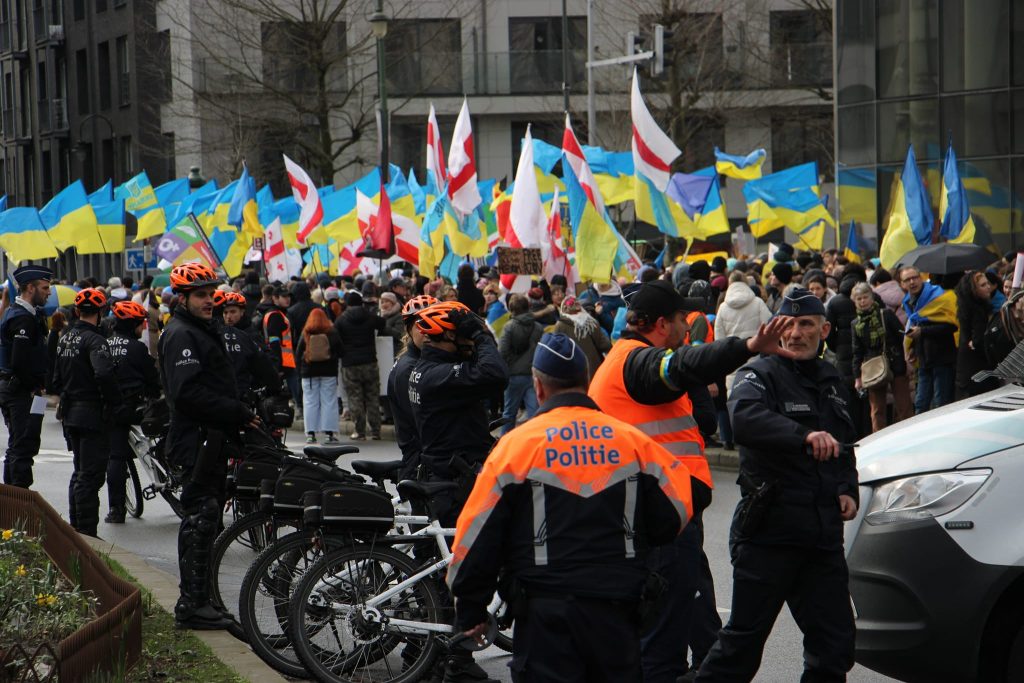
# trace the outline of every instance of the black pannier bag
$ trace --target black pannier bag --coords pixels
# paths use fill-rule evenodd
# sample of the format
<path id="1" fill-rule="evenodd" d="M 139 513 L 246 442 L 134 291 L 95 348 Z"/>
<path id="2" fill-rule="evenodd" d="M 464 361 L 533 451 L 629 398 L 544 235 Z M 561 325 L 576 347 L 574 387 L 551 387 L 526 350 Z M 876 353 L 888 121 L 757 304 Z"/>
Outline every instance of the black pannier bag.
<path id="1" fill-rule="evenodd" d="M 364 485 L 355 485 L 341 484 L 324 487 L 320 503 L 320 527 L 328 533 L 385 534 L 394 526 L 394 507 L 389 494 L 377 488 Z"/>
<path id="2" fill-rule="evenodd" d="M 236 466 L 234 476 L 234 495 L 238 500 L 257 501 L 260 496 L 260 484 L 264 479 L 277 480 L 280 470 L 279 462 L 250 457 Z"/>

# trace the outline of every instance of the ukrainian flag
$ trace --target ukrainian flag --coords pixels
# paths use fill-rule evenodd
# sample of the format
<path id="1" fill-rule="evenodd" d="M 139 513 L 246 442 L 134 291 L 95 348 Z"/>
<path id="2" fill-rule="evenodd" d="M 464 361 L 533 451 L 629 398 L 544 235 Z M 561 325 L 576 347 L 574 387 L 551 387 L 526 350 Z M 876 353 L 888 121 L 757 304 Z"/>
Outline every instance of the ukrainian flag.
<path id="1" fill-rule="evenodd" d="M 434 278 L 444 258 L 445 252 L 445 237 L 450 230 L 457 228 L 458 220 L 451 206 L 446 191 L 434 199 L 424 219 L 420 233 L 419 254 L 419 270 L 425 277 Z"/>
<path id="2" fill-rule="evenodd" d="M 96 215 L 99 233 L 106 253 L 122 253 L 125 248 L 125 202 L 121 200 L 113 200 L 105 203 L 90 202 Z"/>
<path id="3" fill-rule="evenodd" d="M 228 210 L 228 223 L 239 228 L 251 237 L 260 237 L 264 234 L 259 221 L 256 199 L 256 188 L 255 181 L 249 173 L 247 166 L 243 164 L 243 169 Z"/>
<path id="4" fill-rule="evenodd" d="M 943 323 L 951 324 L 957 327 L 954 337 L 958 345 L 959 335 L 956 294 L 951 290 L 946 290 L 938 285 L 926 281 L 913 307 L 904 299 L 903 308 L 907 316 L 906 330 L 924 323 L 938 324 Z M 906 338 L 905 342 L 910 345 L 910 340 Z"/>
<path id="5" fill-rule="evenodd" d="M 588 197 L 581 184 L 575 175 L 569 162 L 565 161 L 563 165 L 563 176 L 568 196 L 568 206 L 577 266 L 581 280 L 590 280 L 601 283 L 608 282 L 620 252 L 619 235 L 607 215 L 600 215 L 595 205 Z M 655 190 L 656 194 L 665 202 L 665 194 Z"/>
<path id="6" fill-rule="evenodd" d="M 0 247 L 6 252 L 9 259 L 16 263 L 23 261 L 58 257 L 58 253 L 35 207 L 16 207 L 0 212 Z"/>
<path id="7" fill-rule="evenodd" d="M 361 237 L 358 221 L 356 196 L 358 191 L 371 199 L 379 197 L 381 182 L 380 169 L 374 168 L 369 173 L 352 184 L 337 190 L 321 198 L 323 213 L 324 244 L 330 238 L 340 244 L 347 244 Z M 397 167 L 391 166 L 392 171 L 398 170 Z M 320 231 L 314 231 L 314 236 Z"/>
<path id="8" fill-rule="evenodd" d="M 911 146 L 908 151 L 902 174 L 894 179 L 891 192 L 890 206 L 887 215 L 886 225 L 879 251 L 879 256 L 883 267 L 889 269 L 896 265 L 905 254 L 922 244 L 931 244 L 931 231 L 934 220 L 931 210 L 929 200 L 916 165 L 916 160 Z"/>
<path id="9" fill-rule="evenodd" d="M 415 175 L 414 169 L 410 168 L 407 177 L 407 183 L 410 193 L 413 198 L 416 214 L 421 218 L 426 213 L 427 199 L 426 193 L 423 188 L 419 183 Z"/>
<path id="10" fill-rule="evenodd" d="M 748 206 L 748 222 L 754 237 L 760 237 L 777 228 L 786 227 L 800 235 L 820 221 L 834 227 L 835 223 L 821 200 L 816 162 L 811 162 L 783 170 L 746 183 L 742 190 Z"/>
<path id="11" fill-rule="evenodd" d="M 720 151 L 716 145 L 714 152 L 716 159 L 715 169 L 717 173 L 730 177 L 746 180 L 753 180 L 763 177 L 761 168 L 766 158 L 766 151 L 762 149 L 757 149 L 744 156 L 731 155 Z"/>
<path id="12" fill-rule="evenodd" d="M 487 324 L 496 338 L 500 338 L 504 326 L 511 317 L 507 309 L 501 301 L 497 300 L 490 304 L 487 309 L 486 314 Z"/>
<path id="13" fill-rule="evenodd" d="M 853 263 L 861 263 L 862 259 L 859 241 L 856 232 L 855 224 L 851 220 L 849 227 L 847 239 L 843 254 L 846 259 Z"/>
<path id="14" fill-rule="evenodd" d="M 112 182 L 113 181 L 108 179 L 102 186 L 98 188 L 92 193 L 87 196 L 91 204 L 102 203 L 108 203 L 114 201 L 114 192 Z"/>
<path id="15" fill-rule="evenodd" d="M 950 142 L 944 165 L 939 209 L 941 221 L 940 235 L 951 242 L 970 244 L 974 242 L 976 234 L 975 224 L 971 215 L 965 188 L 959 176 L 955 152 Z"/>
<path id="16" fill-rule="evenodd" d="M 872 169 L 846 169 L 837 171 L 837 197 L 839 205 L 839 214 L 840 222 L 854 221 L 863 224 L 878 224 L 877 208 L 876 171 Z"/>
<path id="17" fill-rule="evenodd" d="M 134 215 L 138 221 L 138 230 L 136 241 L 149 237 L 161 234 L 166 230 L 167 224 L 166 217 L 145 171 L 141 173 L 116 188 L 114 192 L 114 199 L 124 199 L 126 210 Z"/>
<path id="18" fill-rule="evenodd" d="M 168 220 L 167 225 L 171 228 L 175 227 L 191 213 L 195 216 L 206 215 L 219 190 L 218 185 L 215 179 L 211 179 L 196 191 L 186 195 L 178 204 L 166 212 Z M 164 231 L 169 232 L 169 229 Z"/>
<path id="19" fill-rule="evenodd" d="M 89 202 L 82 180 L 77 180 L 54 196 L 39 212 L 39 216 L 56 247 L 63 251 L 73 246 L 79 254 L 107 253 L 99 233 L 96 214 Z"/>
<path id="20" fill-rule="evenodd" d="M 135 242 L 167 231 L 168 217 L 177 215 L 179 206 L 190 196 L 190 189 L 187 178 L 182 178 L 170 181 L 154 189 L 158 205 L 163 211 L 162 215 L 158 212 L 150 211 L 140 222 L 140 226 Z"/>

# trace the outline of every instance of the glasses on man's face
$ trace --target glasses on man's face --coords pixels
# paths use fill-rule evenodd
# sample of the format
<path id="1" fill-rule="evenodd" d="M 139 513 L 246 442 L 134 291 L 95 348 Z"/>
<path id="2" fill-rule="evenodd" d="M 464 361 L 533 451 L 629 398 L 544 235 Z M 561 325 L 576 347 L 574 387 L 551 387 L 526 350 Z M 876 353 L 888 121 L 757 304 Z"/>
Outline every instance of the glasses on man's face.
<path id="1" fill-rule="evenodd" d="M 918 275 L 914 275 L 916 276 L 909 276 L 905 278 L 902 279 L 902 283 L 909 283 L 911 282 L 920 280 L 922 278 Z"/>

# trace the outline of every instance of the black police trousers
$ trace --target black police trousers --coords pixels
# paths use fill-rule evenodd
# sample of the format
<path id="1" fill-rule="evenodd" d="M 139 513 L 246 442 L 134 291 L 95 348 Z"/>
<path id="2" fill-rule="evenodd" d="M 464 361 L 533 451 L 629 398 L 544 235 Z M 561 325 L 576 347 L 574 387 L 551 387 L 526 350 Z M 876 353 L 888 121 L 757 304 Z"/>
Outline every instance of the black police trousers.
<path id="1" fill-rule="evenodd" d="M 720 633 L 719 638 L 703 662 L 696 680 L 701 683 L 726 681 L 747 682 L 753 679 L 759 668 L 765 643 L 785 602 L 804 636 L 804 672 L 800 680 L 804 683 L 841 682 L 854 664 L 855 627 L 848 586 L 848 570 L 842 549 L 826 550 L 788 546 L 760 545 L 742 541 L 732 548 L 734 571 L 732 610 L 729 621 Z"/>
<path id="2" fill-rule="evenodd" d="M 110 429 L 110 456 L 106 472 L 106 481 L 108 492 L 108 506 L 111 511 L 117 511 L 123 514 L 125 510 L 127 481 L 128 477 L 127 462 L 135 457 L 129 441 L 129 426 L 118 426 Z"/>
<path id="3" fill-rule="evenodd" d="M 110 449 L 110 437 L 109 432 L 79 427 L 65 426 L 65 434 L 73 453 L 73 470 L 69 487 L 69 508 L 71 525 L 81 533 L 96 537 L 99 520 L 99 491 L 104 483 Z"/>
<path id="4" fill-rule="evenodd" d="M 29 489 L 33 482 L 33 463 L 40 446 L 41 438 L 42 415 L 32 415 L 30 410 L 34 395 L 31 391 L 24 390 L 11 386 L 11 382 L 16 380 L 0 381 L 0 408 L 8 433 L 8 443 L 3 470 L 3 482 L 7 484 Z"/>
<path id="5" fill-rule="evenodd" d="M 635 601 L 614 601 L 569 596 L 565 597 L 529 597 L 520 609 L 524 613 L 516 616 L 514 628 L 514 651 L 510 665 L 513 683 L 619 683 L 640 681 L 639 614 Z"/>
<path id="6" fill-rule="evenodd" d="M 692 651 L 693 668 L 699 668 L 701 662 L 717 639 L 722 623 L 717 611 L 713 578 L 703 546 L 704 534 L 702 519 L 702 510 L 695 508 L 694 515 L 682 532 L 673 542 L 652 549 L 648 561 L 649 568 L 667 580 L 667 587 L 659 602 L 660 608 L 655 623 L 643 636 L 641 643 L 644 683 L 674 683 L 689 670 L 687 650 Z"/>

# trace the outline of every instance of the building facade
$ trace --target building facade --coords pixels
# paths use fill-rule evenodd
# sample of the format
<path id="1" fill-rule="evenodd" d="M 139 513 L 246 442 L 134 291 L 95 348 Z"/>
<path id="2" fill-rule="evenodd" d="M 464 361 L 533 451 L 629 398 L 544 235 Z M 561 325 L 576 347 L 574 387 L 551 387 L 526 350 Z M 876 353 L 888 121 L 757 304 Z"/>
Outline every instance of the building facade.
<path id="1" fill-rule="evenodd" d="M 911 142 L 938 218 L 942 166 L 948 142 L 952 140 L 975 223 L 990 233 L 995 243 L 1003 250 L 1024 246 L 1022 215 L 1024 192 L 1024 6 L 1013 0 L 845 0 L 836 4 L 837 142 L 840 218 L 844 225 L 855 224 L 870 244 L 880 237 L 894 176 L 900 171 Z"/>

